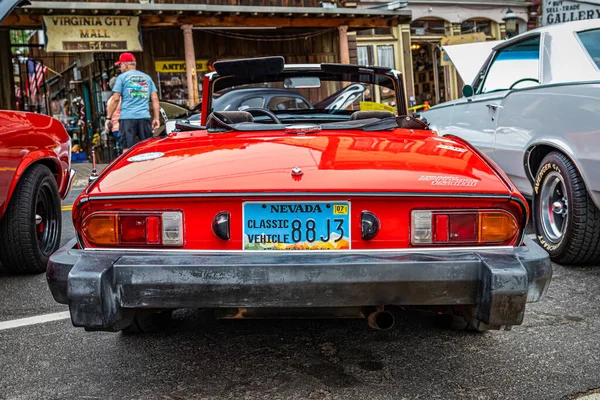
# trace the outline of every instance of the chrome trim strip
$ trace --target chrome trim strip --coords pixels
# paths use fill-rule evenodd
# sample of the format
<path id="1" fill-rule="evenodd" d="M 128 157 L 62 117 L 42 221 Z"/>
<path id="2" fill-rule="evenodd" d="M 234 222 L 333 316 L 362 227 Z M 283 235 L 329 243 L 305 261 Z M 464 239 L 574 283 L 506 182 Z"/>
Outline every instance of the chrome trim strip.
<path id="1" fill-rule="evenodd" d="M 69 177 L 67 185 L 65 192 L 63 196 L 61 196 L 61 200 L 63 200 L 67 197 L 70 192 L 72 188 L 72 184 L 76 175 L 76 170 L 75 170 L 71 168 L 69 173 Z"/>
<path id="2" fill-rule="evenodd" d="M 503 251 L 514 250 L 515 246 L 491 246 L 469 247 L 430 247 L 424 246 L 424 247 L 404 249 L 365 249 L 343 250 L 283 250 L 271 251 L 267 250 L 263 251 L 257 250 L 198 250 L 176 249 L 143 249 L 121 248 L 88 248 L 81 250 L 85 252 L 136 253 L 141 256 L 147 256 L 157 252 L 164 253 L 203 254 L 225 254 L 229 253 L 240 254 L 263 254 L 268 251 L 271 254 L 316 254 L 320 253 L 329 254 L 352 254 L 367 253 L 371 254 L 376 253 L 393 253 L 408 254 L 421 253 L 429 255 L 433 253 L 448 252 L 453 253 L 476 252 Z"/>
<path id="3" fill-rule="evenodd" d="M 419 197 L 442 198 L 462 198 L 511 199 L 510 194 L 461 193 L 425 193 L 415 192 L 209 192 L 205 193 L 184 193 L 162 194 L 109 195 L 92 196 L 81 200 L 80 203 L 99 200 L 122 200 L 155 199 L 190 198 L 204 198 L 227 197 L 245 198 L 268 197 L 341 197 Z"/>

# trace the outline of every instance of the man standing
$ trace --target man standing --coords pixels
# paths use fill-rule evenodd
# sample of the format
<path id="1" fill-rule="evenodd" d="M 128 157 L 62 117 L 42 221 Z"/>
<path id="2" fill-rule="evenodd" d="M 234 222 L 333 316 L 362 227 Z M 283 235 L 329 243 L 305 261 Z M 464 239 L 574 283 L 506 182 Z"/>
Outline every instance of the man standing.
<path id="1" fill-rule="evenodd" d="M 135 137 L 138 136 L 141 141 L 152 137 L 152 131 L 160 127 L 159 114 L 160 105 L 155 84 L 148 75 L 136 69 L 136 60 L 134 55 L 130 53 L 122 53 L 116 65 L 120 66 L 121 73 L 112 89 L 113 93 L 112 100 L 108 103 L 107 118 L 111 120 L 120 101 L 119 142 L 123 151 L 128 150 L 135 142 Z M 153 118 L 150 123 L 150 114 L 148 105 L 152 100 Z"/>

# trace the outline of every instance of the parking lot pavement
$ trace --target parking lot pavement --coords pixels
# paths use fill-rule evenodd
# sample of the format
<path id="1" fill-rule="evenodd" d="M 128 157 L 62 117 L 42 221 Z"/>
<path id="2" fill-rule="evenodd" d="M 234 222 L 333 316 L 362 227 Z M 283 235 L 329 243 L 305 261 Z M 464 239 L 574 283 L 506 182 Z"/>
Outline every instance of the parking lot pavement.
<path id="1" fill-rule="evenodd" d="M 83 188 L 88 184 L 91 173 L 93 168 L 91 163 L 76 163 L 72 164 L 72 168 L 76 170 L 77 173 L 74 179 L 73 184 L 73 188 Z M 97 164 L 96 167 L 97 173 L 100 173 L 108 164 Z"/>
<path id="2" fill-rule="evenodd" d="M 11 276 L 0 272 L 0 399 L 7 399 L 189 399 L 223 398 L 236 399 L 281 398 L 286 399 L 568 399 L 591 394 L 600 383 L 600 267 L 577 268 L 555 265 L 554 276 L 548 295 L 542 302 L 528 306 L 524 323 L 511 331 L 480 334 L 444 330 L 438 326 L 436 315 L 407 313 L 392 331 L 373 331 L 362 320 L 245 320 L 211 321 L 199 310 L 176 311 L 172 327 L 159 335 L 129 336 L 116 333 L 89 332 L 73 327 L 63 313 L 69 309 L 52 301 L 44 276 Z M 4 329 L 6 322 L 49 314 L 56 320 Z M 74 235 L 69 211 L 63 211 L 64 242 Z M 73 200 L 82 189 L 77 187 L 64 204 Z"/>

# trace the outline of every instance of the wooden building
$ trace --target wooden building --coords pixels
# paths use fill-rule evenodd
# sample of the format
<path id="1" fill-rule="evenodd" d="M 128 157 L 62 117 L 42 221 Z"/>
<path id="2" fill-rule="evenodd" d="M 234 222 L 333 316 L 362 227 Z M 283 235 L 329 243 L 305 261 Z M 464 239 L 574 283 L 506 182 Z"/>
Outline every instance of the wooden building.
<path id="1" fill-rule="evenodd" d="M 42 0 L 15 9 L 0 25 L 0 50 L 6 52 L 11 46 L 1 46 L 9 41 L 9 30 L 42 30 L 43 17 L 68 17 L 77 23 L 88 17 L 133 17 L 138 19 L 142 50 L 134 52 L 138 61 L 138 68 L 154 77 L 163 99 L 191 105 L 198 101 L 202 75 L 210 69 L 213 61 L 225 59 L 281 55 L 288 63 L 357 62 L 355 31 L 368 28 L 379 28 L 397 31 L 409 29 L 410 12 L 402 9 L 397 10 L 356 8 L 357 2 L 310 0 L 188 0 L 82 1 L 74 2 Z M 48 95 L 56 97 L 64 93 L 80 96 L 85 100 L 87 118 L 95 129 L 102 125 L 106 97 L 111 93 L 106 83 L 117 72 L 113 65 L 122 50 L 74 52 L 46 52 L 36 39 L 29 42 L 29 57 L 42 62 L 60 75 L 48 73 Z M 2 92 L 11 91 L 9 104 L 3 101 L 0 108 L 14 108 L 16 103 L 14 89 L 15 53 L 0 58 L 0 68 L 3 77 L 10 76 L 0 85 Z M 409 51 L 409 38 L 399 36 L 397 41 L 398 55 Z M 399 57 L 396 69 L 411 70 L 410 59 Z M 48 32 L 46 40 L 55 39 Z"/>

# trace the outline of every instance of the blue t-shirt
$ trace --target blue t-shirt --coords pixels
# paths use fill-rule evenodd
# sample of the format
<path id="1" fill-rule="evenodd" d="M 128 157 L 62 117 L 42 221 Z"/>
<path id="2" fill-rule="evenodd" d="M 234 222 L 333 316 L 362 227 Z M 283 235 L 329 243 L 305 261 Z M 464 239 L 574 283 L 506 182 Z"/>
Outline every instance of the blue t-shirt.
<path id="1" fill-rule="evenodd" d="M 149 119 L 150 115 L 149 108 L 150 94 L 157 91 L 156 87 L 149 75 L 137 70 L 131 70 L 119 75 L 113 88 L 113 92 L 117 92 L 121 94 L 122 98 L 120 111 L 121 109 L 120 119 Z"/>

